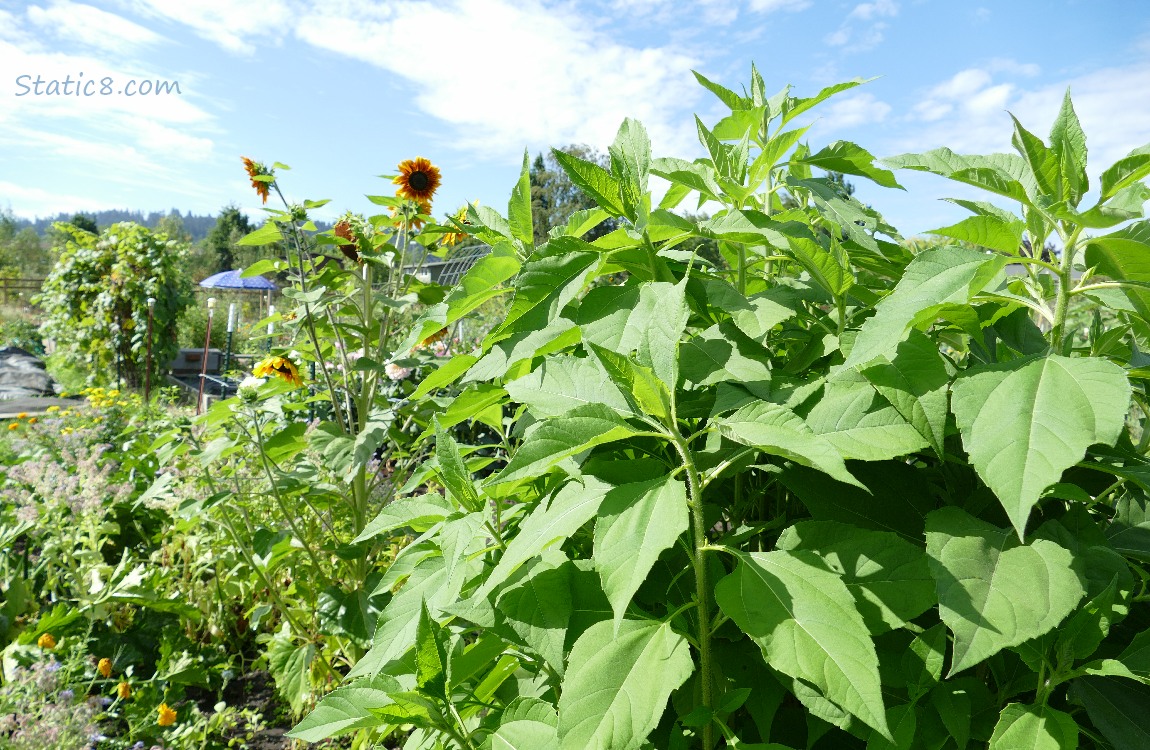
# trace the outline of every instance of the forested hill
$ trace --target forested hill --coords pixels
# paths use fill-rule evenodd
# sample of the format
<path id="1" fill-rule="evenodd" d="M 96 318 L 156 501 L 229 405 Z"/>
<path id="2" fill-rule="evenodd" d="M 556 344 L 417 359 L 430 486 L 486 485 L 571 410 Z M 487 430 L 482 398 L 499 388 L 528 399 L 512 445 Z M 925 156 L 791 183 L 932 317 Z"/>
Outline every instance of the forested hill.
<path id="1" fill-rule="evenodd" d="M 125 210 L 106 210 L 91 212 L 80 212 L 92 218 L 101 229 L 117 222 L 132 221 L 153 229 L 165 217 L 174 214 L 180 217 L 183 227 L 191 236 L 192 242 L 197 242 L 205 238 L 215 225 L 217 220 L 217 215 L 199 215 L 189 212 L 184 214 L 174 208 L 168 213 L 156 211 L 148 212 Z M 17 230 L 27 227 L 33 228 L 39 236 L 43 236 L 45 232 L 54 222 L 60 221 L 69 222 L 79 212 L 67 212 L 53 216 L 31 220 L 13 217 Z"/>

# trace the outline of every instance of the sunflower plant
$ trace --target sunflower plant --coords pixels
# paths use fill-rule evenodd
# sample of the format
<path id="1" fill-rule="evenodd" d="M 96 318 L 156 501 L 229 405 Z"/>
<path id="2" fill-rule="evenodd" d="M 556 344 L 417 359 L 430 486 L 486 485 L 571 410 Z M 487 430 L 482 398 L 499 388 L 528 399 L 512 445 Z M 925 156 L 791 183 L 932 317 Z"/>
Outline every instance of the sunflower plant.
<path id="1" fill-rule="evenodd" d="M 633 119 L 621 124 L 607 169 L 562 152 L 555 159 L 598 207 L 578 213 L 535 247 L 527 164 L 505 215 L 475 206 L 457 227 L 494 248 L 441 302 L 425 309 L 391 357 L 470 314 L 484 297 L 510 286 L 514 295 L 503 321 L 475 349 L 447 359 L 414 393 L 435 403 L 427 438 L 436 446 L 410 483 L 357 536 L 369 552 L 403 532 L 414 535 L 370 592 L 389 592 L 368 649 L 291 735 L 309 742 L 356 731 L 361 746 L 384 740 L 410 749 L 551 748 L 566 750 L 761 748 L 1141 748 L 1146 737 L 1150 679 L 1149 398 L 1146 383 L 1150 226 L 1144 217 L 1150 145 L 1106 168 L 1091 192 L 1085 137 L 1068 94 L 1046 141 L 1014 119 L 1014 154 L 958 155 L 945 148 L 879 160 L 855 142 L 808 145 L 805 115 L 858 80 L 799 98 L 787 87 L 772 97 L 755 69 L 742 93 L 697 76 L 730 113 L 698 128 L 704 158 L 653 158 L 645 128 Z M 972 216 L 933 233 L 946 240 L 923 247 L 906 243 L 877 210 L 854 199 L 832 172 L 899 190 L 894 168 L 926 171 L 987 192 L 989 200 L 957 200 Z M 458 439 L 455 425 L 485 422 L 501 436 L 494 456 Z M 1081 300 L 1108 312 L 1084 331 L 1070 326 Z M 720 208 L 710 217 L 692 219 L 674 210 L 689 198 Z M 582 238 L 609 217 L 620 227 L 592 241 Z M 649 189 L 652 174 L 671 184 L 661 198 Z M 719 254 L 703 257 L 698 240 L 714 241 Z"/>

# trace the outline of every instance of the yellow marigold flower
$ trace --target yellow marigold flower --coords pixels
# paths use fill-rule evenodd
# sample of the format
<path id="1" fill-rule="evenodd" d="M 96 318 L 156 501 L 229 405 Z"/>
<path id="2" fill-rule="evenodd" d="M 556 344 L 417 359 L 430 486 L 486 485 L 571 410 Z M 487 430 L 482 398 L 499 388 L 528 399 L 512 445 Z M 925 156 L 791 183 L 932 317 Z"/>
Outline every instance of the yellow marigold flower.
<path id="1" fill-rule="evenodd" d="M 112 662 L 110 658 L 104 657 L 99 660 L 97 668 L 99 674 L 105 678 L 109 678 L 112 672 Z"/>
<path id="2" fill-rule="evenodd" d="M 116 691 L 118 696 L 121 700 L 126 700 L 130 698 L 132 693 L 132 689 L 129 683 L 124 680 L 117 685 Z"/>
<path id="3" fill-rule="evenodd" d="M 14 422 L 13 422 L 8 425 L 8 429 L 11 430 L 15 430 L 19 427 L 18 423 Z"/>
<path id="4" fill-rule="evenodd" d="M 44 649 L 54 649 L 57 644 L 55 637 L 49 633 L 45 633 L 40 635 L 37 641 L 37 646 Z"/>
<path id="5" fill-rule="evenodd" d="M 28 417 L 28 414 L 25 412 L 21 412 L 16 415 L 16 419 L 24 419 Z"/>
<path id="6" fill-rule="evenodd" d="M 296 365 L 289 360 L 279 356 L 271 356 L 262 361 L 253 368 L 254 377 L 264 377 L 275 376 L 297 387 L 301 386 L 302 382 Z"/>
<path id="7" fill-rule="evenodd" d="M 161 703 L 157 710 L 158 714 L 157 724 L 162 727 L 170 726 L 176 723 L 177 717 L 177 712 L 165 703 Z"/>
<path id="8" fill-rule="evenodd" d="M 28 421 L 29 424 L 34 424 L 38 421 L 37 417 L 30 417 Z"/>
<path id="9" fill-rule="evenodd" d="M 46 410 L 47 412 L 52 413 L 60 411 L 60 407 L 57 405 L 51 405 L 53 406 L 49 406 Z"/>
<path id="10" fill-rule="evenodd" d="M 393 182 L 400 186 L 397 190 L 397 195 L 407 199 L 419 202 L 430 201 L 440 184 L 441 180 L 440 170 L 427 159 L 422 157 L 403 161 L 398 166 L 400 174 L 395 177 Z"/>
<path id="11" fill-rule="evenodd" d="M 241 157 L 252 186 L 261 198 L 265 205 L 269 196 L 269 183 L 255 178 L 274 174 L 274 172 L 261 163 L 254 161 L 247 157 Z"/>

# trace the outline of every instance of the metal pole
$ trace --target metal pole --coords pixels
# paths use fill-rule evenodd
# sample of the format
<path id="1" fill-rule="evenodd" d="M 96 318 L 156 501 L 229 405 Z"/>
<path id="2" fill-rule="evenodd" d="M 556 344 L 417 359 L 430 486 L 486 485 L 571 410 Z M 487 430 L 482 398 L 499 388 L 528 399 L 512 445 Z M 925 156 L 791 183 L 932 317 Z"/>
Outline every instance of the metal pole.
<path id="1" fill-rule="evenodd" d="M 267 328 L 267 337 L 265 349 L 270 353 L 272 344 L 272 338 L 274 334 L 274 323 L 269 321 Z M 275 314 L 275 306 L 269 304 L 267 316 L 270 317 Z"/>
<path id="2" fill-rule="evenodd" d="M 152 346 L 153 316 L 155 304 L 155 299 L 151 297 L 147 298 L 148 316 L 148 320 L 146 350 L 145 395 L 145 404 L 150 404 L 151 370 L 152 372 Z"/>
<path id="3" fill-rule="evenodd" d="M 227 336 L 223 372 L 226 374 L 230 369 L 232 343 L 236 317 L 236 305 L 232 302 L 229 306 L 227 329 Z"/>
<path id="4" fill-rule="evenodd" d="M 208 355 L 215 303 L 216 299 L 211 297 L 207 299 L 208 315 L 204 345 L 202 353 L 201 371 L 200 376 L 196 410 L 197 415 L 201 414 L 202 410 L 205 385 Z"/>

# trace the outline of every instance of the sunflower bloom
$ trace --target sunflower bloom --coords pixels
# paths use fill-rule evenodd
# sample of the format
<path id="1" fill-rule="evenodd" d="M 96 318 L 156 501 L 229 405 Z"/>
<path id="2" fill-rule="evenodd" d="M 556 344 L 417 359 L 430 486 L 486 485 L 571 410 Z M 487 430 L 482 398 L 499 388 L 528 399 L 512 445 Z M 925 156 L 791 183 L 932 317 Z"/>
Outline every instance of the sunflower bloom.
<path id="1" fill-rule="evenodd" d="M 112 662 L 110 658 L 104 657 L 99 660 L 97 670 L 102 677 L 109 678 L 112 672 Z"/>
<path id="2" fill-rule="evenodd" d="M 273 175 L 275 173 L 263 164 L 255 161 L 247 157 L 241 157 L 248 175 L 253 186 L 265 205 L 269 196 L 270 183 L 256 179 L 256 177 Z"/>
<path id="3" fill-rule="evenodd" d="M 441 238 L 441 244 L 448 246 L 453 246 L 464 239 L 467 235 L 460 231 L 455 231 L 444 234 Z M 452 217 L 456 223 L 466 225 L 471 223 L 467 219 L 467 213 L 470 205 L 463 205 Z"/>
<path id="4" fill-rule="evenodd" d="M 338 245 L 341 252 L 349 259 L 355 262 L 360 262 L 359 254 L 356 248 L 356 242 L 350 222 L 345 219 L 338 222 L 332 230 L 335 237 L 339 238 L 346 241 Z"/>
<path id="5" fill-rule="evenodd" d="M 419 202 L 430 201 L 440 184 L 441 180 L 440 171 L 427 158 L 419 157 L 414 159 L 402 161 L 398 166 L 399 174 L 393 180 L 399 187 L 396 194 L 403 198 Z"/>
<path id="6" fill-rule="evenodd" d="M 121 700 L 126 700 L 130 698 L 132 693 L 132 689 L 129 683 L 125 681 L 123 681 L 118 684 L 116 689 L 117 695 Z"/>
<path id="7" fill-rule="evenodd" d="M 262 361 L 253 368 L 254 377 L 267 377 L 272 376 L 277 377 L 296 387 L 302 386 L 302 380 L 295 364 L 283 357 L 277 356 L 271 356 Z"/>
<path id="8" fill-rule="evenodd" d="M 410 229 L 420 229 L 425 223 L 423 219 L 419 218 L 419 215 L 430 215 L 431 211 L 431 204 L 426 201 L 418 201 L 418 213 L 412 213 L 413 210 L 410 203 L 400 208 L 393 206 L 388 209 L 394 215 L 400 215 L 408 217 Z"/>
<path id="9" fill-rule="evenodd" d="M 161 703 L 157 710 L 158 714 L 157 724 L 162 727 L 170 726 L 175 724 L 177 719 L 177 712 L 165 703 Z"/>
<path id="10" fill-rule="evenodd" d="M 49 633 L 45 633 L 40 635 L 37 641 L 37 646 L 44 649 L 54 649 L 57 644 L 55 637 Z"/>

